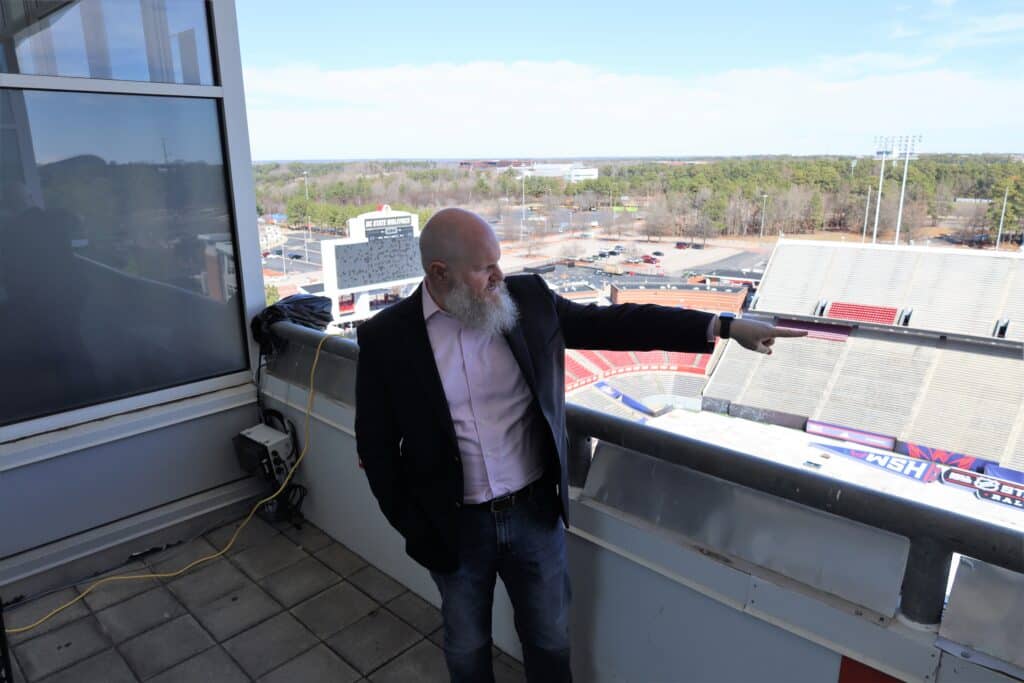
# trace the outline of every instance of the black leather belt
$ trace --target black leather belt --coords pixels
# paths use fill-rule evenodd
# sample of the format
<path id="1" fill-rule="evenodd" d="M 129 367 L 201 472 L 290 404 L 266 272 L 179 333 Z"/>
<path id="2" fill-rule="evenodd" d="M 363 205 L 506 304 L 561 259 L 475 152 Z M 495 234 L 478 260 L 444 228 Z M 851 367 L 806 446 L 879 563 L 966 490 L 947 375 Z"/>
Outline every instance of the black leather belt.
<path id="1" fill-rule="evenodd" d="M 491 500 L 476 504 L 467 504 L 467 507 L 478 507 L 487 506 L 493 512 L 498 512 L 512 508 L 518 503 L 529 499 L 544 490 L 546 482 L 543 478 L 533 482 L 520 490 Z"/>

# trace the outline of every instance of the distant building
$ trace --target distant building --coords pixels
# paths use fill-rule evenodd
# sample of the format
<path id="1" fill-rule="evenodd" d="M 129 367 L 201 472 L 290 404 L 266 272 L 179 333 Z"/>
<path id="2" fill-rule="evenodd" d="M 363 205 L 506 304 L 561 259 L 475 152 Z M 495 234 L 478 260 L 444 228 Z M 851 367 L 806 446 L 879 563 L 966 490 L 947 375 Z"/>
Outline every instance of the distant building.
<path id="1" fill-rule="evenodd" d="M 367 319 L 383 308 L 405 298 L 423 277 L 418 242 L 420 232 L 418 215 L 412 213 L 393 210 L 384 204 L 379 210 L 362 214 L 348 220 L 348 238 L 321 241 L 324 294 L 335 302 L 335 321 L 342 327 Z"/>
<path id="2" fill-rule="evenodd" d="M 740 313 L 747 295 L 747 288 L 743 286 L 678 283 L 648 284 L 633 284 L 617 283 L 611 285 L 611 300 L 613 304 L 628 303 L 650 303 L 667 306 L 679 306 L 716 313 L 726 311 Z"/>
<path id="3" fill-rule="evenodd" d="M 587 167 L 577 163 L 548 163 L 546 164 L 533 164 L 529 166 L 523 166 L 518 169 L 518 177 L 545 177 L 560 178 L 570 183 L 575 183 L 587 180 L 596 180 L 599 176 L 599 169 L 595 167 Z"/>

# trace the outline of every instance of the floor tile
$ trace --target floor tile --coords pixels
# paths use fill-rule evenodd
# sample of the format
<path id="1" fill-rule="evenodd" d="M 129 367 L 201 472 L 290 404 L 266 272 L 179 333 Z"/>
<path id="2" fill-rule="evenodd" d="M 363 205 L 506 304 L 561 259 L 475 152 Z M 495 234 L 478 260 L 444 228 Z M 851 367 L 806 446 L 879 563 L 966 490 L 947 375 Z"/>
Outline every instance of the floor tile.
<path id="1" fill-rule="evenodd" d="M 250 679 L 221 647 L 213 647 L 179 664 L 149 680 L 148 683 L 247 683 Z"/>
<path id="2" fill-rule="evenodd" d="M 354 623 L 370 612 L 379 607 L 374 601 L 348 583 L 341 583 L 292 608 L 292 613 L 308 628 L 320 638 L 325 638 Z"/>
<path id="3" fill-rule="evenodd" d="M 308 552 L 314 553 L 329 545 L 333 542 L 329 536 L 313 524 L 306 522 L 298 529 L 289 524 L 280 528 L 281 533 Z"/>
<path id="4" fill-rule="evenodd" d="M 352 683 L 360 679 L 360 674 L 324 645 L 320 644 L 270 672 L 260 679 L 258 683 L 318 683 L 330 681 L 332 683 Z"/>
<path id="5" fill-rule="evenodd" d="M 7 629 L 28 626 L 51 611 L 74 599 L 79 595 L 77 591 L 69 588 L 49 595 L 17 607 L 5 607 L 4 618 Z M 30 639 L 35 638 L 60 627 L 89 615 L 89 610 L 84 601 L 80 600 L 30 631 L 9 635 L 8 642 L 12 646 Z"/>
<path id="6" fill-rule="evenodd" d="M 227 560 L 219 559 L 207 566 L 199 568 L 168 584 L 168 588 L 188 609 L 194 609 L 251 583 L 247 577 Z"/>
<path id="7" fill-rule="evenodd" d="M 385 607 L 415 628 L 423 635 L 429 635 L 439 628 L 443 622 L 440 611 L 435 607 L 411 591 L 409 591 L 387 603 Z"/>
<path id="8" fill-rule="evenodd" d="M 349 581 L 361 590 L 380 603 L 385 603 L 399 596 L 406 590 L 404 586 L 375 567 L 369 565 L 347 577 Z"/>
<path id="9" fill-rule="evenodd" d="M 278 535 L 265 543 L 248 548 L 233 556 L 230 560 L 252 579 L 258 581 L 307 557 L 307 553 L 301 549 L 284 536 Z"/>
<path id="10" fill-rule="evenodd" d="M 214 641 L 191 615 L 185 615 L 140 635 L 120 645 L 119 649 L 137 675 L 144 680 L 173 666 L 214 645 Z"/>
<path id="11" fill-rule="evenodd" d="M 493 667 L 495 678 L 495 683 L 526 683 L 526 679 L 524 671 L 521 665 L 515 667 L 508 664 L 502 657 L 507 657 L 507 655 L 504 655 L 494 660 Z"/>
<path id="12" fill-rule="evenodd" d="M 255 515 L 244 528 L 227 554 L 231 557 L 245 549 L 265 543 L 279 535 L 279 531 L 259 517 Z M 207 540 L 218 550 L 222 549 L 229 541 L 242 520 L 238 520 L 211 532 L 206 535 Z"/>
<path id="13" fill-rule="evenodd" d="M 94 617 L 89 616 L 18 645 L 13 649 L 27 680 L 34 681 L 68 667 L 104 650 L 111 646 Z"/>
<path id="14" fill-rule="evenodd" d="M 192 613 L 207 631 L 219 642 L 223 641 L 282 611 L 282 606 L 274 600 L 255 584 L 249 583 L 243 587 L 205 604 L 192 609 Z"/>
<path id="15" fill-rule="evenodd" d="M 263 579 L 259 584 L 269 593 L 286 607 L 290 607 L 312 596 L 341 581 L 342 578 L 314 557 L 307 557 L 292 565 Z"/>
<path id="16" fill-rule="evenodd" d="M 157 587 L 159 583 L 156 579 L 142 578 L 120 579 L 99 585 L 91 592 L 85 596 L 84 600 L 91 610 L 96 612 L 129 598 Z M 106 578 L 125 575 L 130 576 L 140 576 L 150 573 L 150 568 L 142 562 L 133 562 L 123 567 L 85 581 L 76 587 L 79 591 L 83 592 L 100 580 Z"/>
<path id="17" fill-rule="evenodd" d="M 137 679 L 128 666 L 124 659 L 113 649 L 109 649 L 45 678 L 41 683 L 136 683 Z"/>
<path id="18" fill-rule="evenodd" d="M 251 677 L 259 677 L 282 665 L 317 644 L 317 638 L 303 627 L 301 623 L 289 614 L 285 612 L 242 633 L 224 643 L 224 647 Z"/>
<path id="19" fill-rule="evenodd" d="M 315 557 L 324 563 L 343 578 L 366 566 L 366 562 L 359 556 L 340 543 L 333 543 L 315 553 Z"/>
<path id="20" fill-rule="evenodd" d="M 448 683 L 449 677 L 443 654 L 439 648 L 428 640 L 423 640 L 409 650 L 387 664 L 369 677 L 374 683 L 406 683 L 413 681 L 420 683 Z"/>
<path id="21" fill-rule="evenodd" d="M 115 644 L 119 643 L 184 614 L 185 610 L 165 587 L 160 586 L 96 613 L 96 617 L 104 631 Z"/>
<path id="22" fill-rule="evenodd" d="M 423 638 L 421 634 L 389 612 L 379 608 L 362 619 L 339 632 L 326 641 L 327 645 L 364 674 L 372 672 L 410 647 Z"/>

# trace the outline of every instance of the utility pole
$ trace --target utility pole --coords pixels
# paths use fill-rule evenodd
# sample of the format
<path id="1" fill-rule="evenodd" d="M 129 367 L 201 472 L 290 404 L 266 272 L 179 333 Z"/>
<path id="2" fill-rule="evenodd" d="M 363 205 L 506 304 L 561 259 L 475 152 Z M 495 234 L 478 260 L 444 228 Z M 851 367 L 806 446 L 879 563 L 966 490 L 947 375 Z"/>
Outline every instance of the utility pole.
<path id="1" fill-rule="evenodd" d="M 310 228 L 310 219 L 308 207 L 309 198 L 308 185 L 308 171 L 303 170 L 303 174 L 304 186 L 305 190 L 306 224 L 304 234 L 304 247 L 305 259 L 308 263 L 308 235 Z"/>
<path id="2" fill-rule="evenodd" d="M 523 167 L 521 176 L 522 184 L 522 198 L 521 213 L 520 236 L 520 241 L 524 240 L 524 235 L 526 219 L 525 190 L 526 169 Z"/>
<path id="3" fill-rule="evenodd" d="M 872 188 L 868 187 L 867 197 L 866 201 L 864 218 L 864 222 L 862 236 L 862 243 L 866 242 L 866 233 L 870 212 L 870 201 L 871 189 Z"/>
<path id="4" fill-rule="evenodd" d="M 761 217 L 760 236 L 763 241 L 764 233 L 765 220 L 766 206 L 766 201 L 769 196 L 765 193 L 762 194 L 763 204 Z"/>
<path id="5" fill-rule="evenodd" d="M 998 250 L 1000 246 L 1007 204 L 1010 185 L 1008 183 L 1004 196 L 1004 201 L 1002 207 L 995 248 Z"/>
<path id="6" fill-rule="evenodd" d="M 900 232 L 905 191 L 909 161 L 914 153 L 916 144 L 921 141 L 921 136 L 908 136 L 899 138 L 904 155 L 904 166 L 897 220 L 894 244 L 898 245 Z"/>
<path id="7" fill-rule="evenodd" d="M 889 152 L 892 143 L 891 138 L 884 137 L 882 138 L 876 138 L 876 158 L 880 158 L 880 167 L 879 182 L 876 206 L 876 213 L 874 223 L 872 244 L 876 244 L 877 240 L 878 227 L 880 214 L 880 206 L 882 194 L 882 187 L 884 180 L 884 176 L 885 162 Z"/>

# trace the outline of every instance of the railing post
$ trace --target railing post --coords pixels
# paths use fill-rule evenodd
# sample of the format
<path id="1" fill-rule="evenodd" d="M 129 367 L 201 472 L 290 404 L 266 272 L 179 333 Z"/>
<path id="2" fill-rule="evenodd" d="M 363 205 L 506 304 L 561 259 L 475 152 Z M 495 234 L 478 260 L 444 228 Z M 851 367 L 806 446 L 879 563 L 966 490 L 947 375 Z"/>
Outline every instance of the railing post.
<path id="1" fill-rule="evenodd" d="M 908 619 L 919 624 L 932 625 L 939 623 L 942 615 L 952 556 L 952 552 L 949 547 L 930 537 L 912 537 L 906 568 L 902 585 L 900 610 Z"/>
<path id="2" fill-rule="evenodd" d="M 568 453 L 567 451 L 569 482 L 571 486 L 583 487 L 591 464 L 592 454 L 591 436 L 569 429 L 568 434 Z"/>

